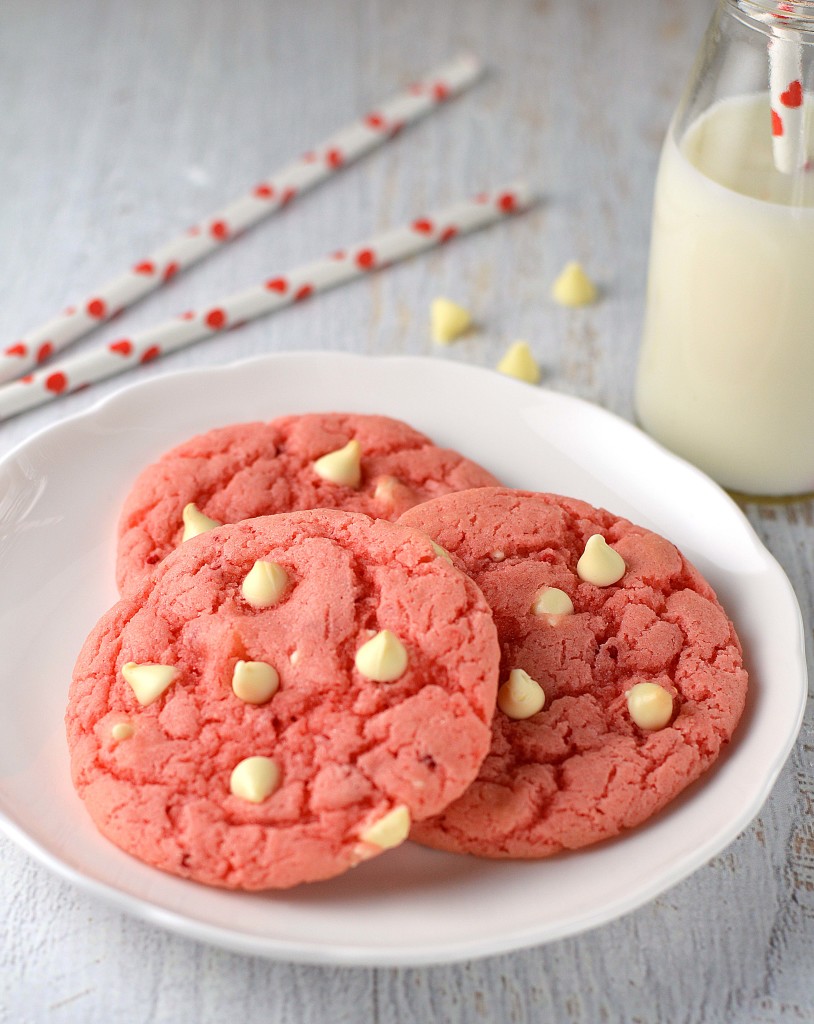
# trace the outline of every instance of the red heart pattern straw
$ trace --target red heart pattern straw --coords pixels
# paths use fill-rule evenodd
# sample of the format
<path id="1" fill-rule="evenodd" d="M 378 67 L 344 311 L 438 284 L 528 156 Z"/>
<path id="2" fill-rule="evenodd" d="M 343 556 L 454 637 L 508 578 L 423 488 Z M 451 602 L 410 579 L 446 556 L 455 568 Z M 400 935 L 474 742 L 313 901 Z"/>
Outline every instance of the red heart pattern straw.
<path id="1" fill-rule="evenodd" d="M 802 76 L 802 45 L 798 35 L 792 28 L 781 27 L 795 11 L 791 3 L 779 3 L 776 11 L 771 13 L 772 37 L 768 43 L 772 141 L 774 165 L 783 174 L 792 174 L 806 165 Z"/>
<path id="2" fill-rule="evenodd" d="M 336 171 L 386 142 L 404 128 L 475 82 L 482 72 L 482 65 L 472 55 L 459 56 L 327 139 L 294 162 L 256 185 L 252 190 L 140 260 L 122 274 L 0 352 L 0 382 L 14 379 L 160 286 L 174 276 L 263 219 L 287 205 L 299 195 L 331 177 Z"/>
<path id="3" fill-rule="evenodd" d="M 0 387 L 0 421 L 44 403 L 66 392 L 75 391 L 212 335 L 274 311 L 437 246 L 527 208 L 533 202 L 527 187 L 520 184 L 476 196 L 387 232 L 280 275 L 209 305 L 204 310 L 186 312 L 153 328 L 76 355 Z"/>

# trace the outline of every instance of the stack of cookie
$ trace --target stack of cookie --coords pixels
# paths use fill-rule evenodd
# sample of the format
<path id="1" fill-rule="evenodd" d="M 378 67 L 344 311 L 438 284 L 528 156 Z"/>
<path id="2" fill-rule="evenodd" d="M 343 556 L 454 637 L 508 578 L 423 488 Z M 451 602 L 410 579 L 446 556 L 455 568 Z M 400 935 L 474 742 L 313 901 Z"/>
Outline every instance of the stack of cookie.
<path id="1" fill-rule="evenodd" d="M 122 510 L 116 573 L 122 598 L 95 626 L 76 663 L 66 718 L 74 782 L 100 832 L 126 851 L 163 870 L 213 885 L 246 889 L 278 888 L 331 877 L 410 838 L 430 846 L 489 857 L 541 857 L 601 840 L 644 821 L 705 770 L 729 739 L 743 708 L 747 683 L 737 636 L 709 586 L 673 545 L 651 532 L 575 499 L 504 488 L 485 470 L 400 422 L 377 416 L 314 414 L 215 429 L 170 451 L 139 476 Z"/>

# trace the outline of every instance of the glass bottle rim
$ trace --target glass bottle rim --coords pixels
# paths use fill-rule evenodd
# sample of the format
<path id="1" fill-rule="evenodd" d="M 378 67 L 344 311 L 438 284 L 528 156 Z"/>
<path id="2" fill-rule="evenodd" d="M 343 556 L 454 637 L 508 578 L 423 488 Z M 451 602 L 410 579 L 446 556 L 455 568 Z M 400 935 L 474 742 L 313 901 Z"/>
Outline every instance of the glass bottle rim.
<path id="1" fill-rule="evenodd" d="M 814 0 L 790 0 L 786 3 L 779 0 L 723 0 L 724 4 L 741 20 L 770 35 L 775 30 L 784 30 L 789 33 L 799 34 L 801 41 L 814 42 Z"/>

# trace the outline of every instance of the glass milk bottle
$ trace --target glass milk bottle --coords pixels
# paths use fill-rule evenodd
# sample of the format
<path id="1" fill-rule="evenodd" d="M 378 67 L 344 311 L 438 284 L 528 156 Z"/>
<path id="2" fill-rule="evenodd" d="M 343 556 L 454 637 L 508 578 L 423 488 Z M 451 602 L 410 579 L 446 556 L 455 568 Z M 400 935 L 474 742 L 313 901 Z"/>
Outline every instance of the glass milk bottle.
<path id="1" fill-rule="evenodd" d="M 646 317 L 636 386 L 636 411 L 640 424 L 661 443 L 699 466 L 727 488 L 753 495 L 774 496 L 814 492 L 814 2 L 772 4 L 766 0 L 719 0 L 701 52 L 664 143 L 655 192 Z"/>

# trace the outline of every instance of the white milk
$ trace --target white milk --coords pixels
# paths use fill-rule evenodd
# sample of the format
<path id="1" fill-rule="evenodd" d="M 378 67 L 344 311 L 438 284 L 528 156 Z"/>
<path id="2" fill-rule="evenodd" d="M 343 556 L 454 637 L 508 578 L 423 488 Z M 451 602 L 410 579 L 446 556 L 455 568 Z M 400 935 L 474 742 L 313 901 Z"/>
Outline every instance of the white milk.
<path id="1" fill-rule="evenodd" d="M 637 414 L 643 427 L 662 443 L 701 467 L 726 487 L 754 494 L 775 495 L 814 491 L 814 171 L 786 177 L 773 168 L 768 97 L 748 96 L 717 103 L 688 130 L 679 150 L 670 130 L 662 155 L 656 188 L 646 316 L 636 393 Z"/>

